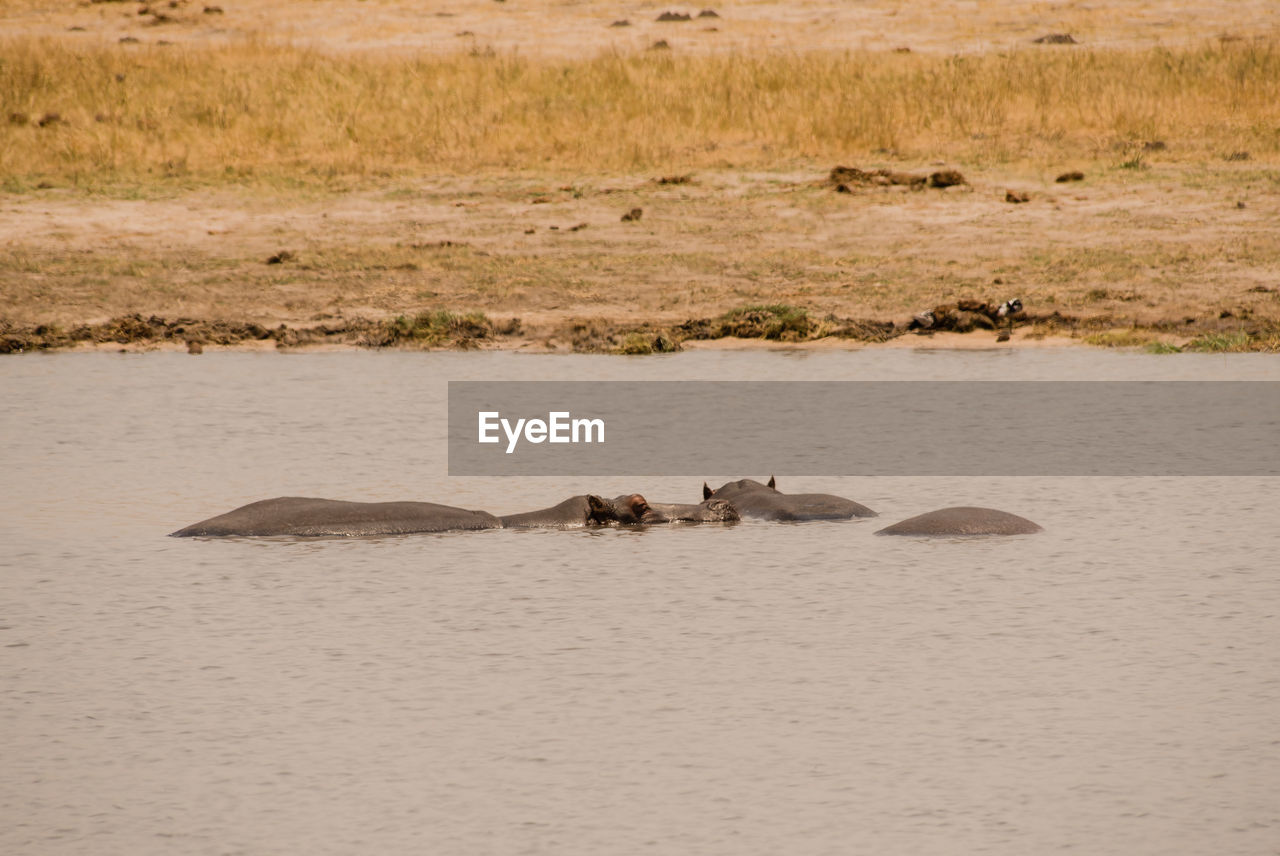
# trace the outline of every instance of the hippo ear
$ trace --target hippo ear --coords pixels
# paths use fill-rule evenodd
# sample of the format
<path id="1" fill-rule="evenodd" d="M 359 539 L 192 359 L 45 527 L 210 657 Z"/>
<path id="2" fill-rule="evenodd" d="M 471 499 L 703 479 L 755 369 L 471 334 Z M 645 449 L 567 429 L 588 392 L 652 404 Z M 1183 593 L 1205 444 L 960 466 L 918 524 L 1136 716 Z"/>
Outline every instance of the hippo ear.
<path id="1" fill-rule="evenodd" d="M 766 486 L 772 489 L 776 489 L 776 483 L 775 478 L 772 474 Z"/>
<path id="2" fill-rule="evenodd" d="M 703 495 L 704 501 L 711 498 L 714 492 L 709 487 L 706 482 L 704 482 L 703 489 Z"/>
<path id="3" fill-rule="evenodd" d="M 597 514 L 605 510 L 610 506 L 600 497 L 596 495 L 588 495 L 587 500 L 589 508 L 592 514 Z"/>

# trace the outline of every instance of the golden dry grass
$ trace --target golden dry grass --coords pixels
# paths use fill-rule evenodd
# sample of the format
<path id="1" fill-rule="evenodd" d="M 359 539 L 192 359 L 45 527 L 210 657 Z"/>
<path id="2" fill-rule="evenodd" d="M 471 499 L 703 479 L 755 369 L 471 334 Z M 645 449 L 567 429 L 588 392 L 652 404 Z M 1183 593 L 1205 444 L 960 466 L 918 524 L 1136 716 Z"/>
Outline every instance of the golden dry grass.
<path id="1" fill-rule="evenodd" d="M 1128 147 L 1160 139 L 1182 159 L 1217 159 L 1240 150 L 1265 159 L 1280 152 L 1280 51 L 1274 41 L 1211 42 L 1191 48 L 1124 50 L 1017 50 L 998 55 L 956 56 L 847 52 L 680 55 L 657 51 L 566 61 L 486 54 L 413 57 L 370 53 L 333 54 L 263 42 L 220 46 L 78 45 L 64 41 L 21 36 L 0 42 L 0 173 L 13 191 L 45 179 L 89 186 L 175 180 L 186 183 L 261 182 L 317 186 L 374 176 L 545 170 L 589 172 L 775 166 L 792 161 L 833 161 L 871 156 L 944 160 L 979 165 L 1025 162 L 1042 165 L 1114 157 Z"/>

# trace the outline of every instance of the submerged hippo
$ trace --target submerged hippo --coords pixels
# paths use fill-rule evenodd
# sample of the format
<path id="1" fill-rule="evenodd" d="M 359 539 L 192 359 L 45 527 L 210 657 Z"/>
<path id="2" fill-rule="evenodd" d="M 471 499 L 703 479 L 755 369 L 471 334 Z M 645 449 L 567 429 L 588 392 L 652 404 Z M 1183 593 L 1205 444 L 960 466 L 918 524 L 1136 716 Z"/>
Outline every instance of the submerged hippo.
<path id="1" fill-rule="evenodd" d="M 356 502 L 300 497 L 280 497 L 252 503 L 170 533 L 176 537 L 201 536 L 366 536 L 500 528 L 502 524 L 498 518 L 488 513 L 425 502 Z"/>
<path id="2" fill-rule="evenodd" d="M 641 495 L 635 494 L 630 496 L 618 497 L 614 500 L 615 507 L 629 509 L 634 519 L 628 519 L 625 511 L 619 510 L 618 519 L 620 523 L 656 524 L 682 522 L 694 523 L 715 522 L 735 522 L 741 519 L 734 505 L 726 500 L 717 498 L 705 500 L 700 504 L 648 503 Z"/>
<path id="3" fill-rule="evenodd" d="M 633 504 L 607 500 L 597 495 L 578 495 L 549 508 L 498 517 L 503 528 L 543 528 L 603 525 L 613 522 L 637 522 L 637 512 Z M 643 505 L 644 499 L 636 493 L 635 498 Z"/>
<path id="4" fill-rule="evenodd" d="M 949 507 L 913 517 L 877 531 L 877 535 L 942 536 L 1009 535 L 1030 534 L 1042 531 L 1041 526 L 1020 516 L 994 509 L 978 507 Z"/>
<path id="5" fill-rule="evenodd" d="M 704 501 L 713 497 L 730 501 L 743 518 L 784 521 L 837 520 L 878 516 L 876 512 L 854 501 L 828 494 L 785 494 L 777 490 L 775 478 L 771 477 L 766 485 L 747 478 L 728 483 L 713 491 L 704 481 L 703 490 Z"/>
<path id="6" fill-rule="evenodd" d="M 573 497 L 551 508 L 500 517 L 503 528 L 563 527 L 616 524 L 623 525 L 648 525 L 672 522 L 727 522 L 739 520 L 737 513 L 729 502 L 714 500 L 695 505 L 665 504 L 651 504 L 640 494 L 630 494 L 607 499 L 592 495 Z"/>

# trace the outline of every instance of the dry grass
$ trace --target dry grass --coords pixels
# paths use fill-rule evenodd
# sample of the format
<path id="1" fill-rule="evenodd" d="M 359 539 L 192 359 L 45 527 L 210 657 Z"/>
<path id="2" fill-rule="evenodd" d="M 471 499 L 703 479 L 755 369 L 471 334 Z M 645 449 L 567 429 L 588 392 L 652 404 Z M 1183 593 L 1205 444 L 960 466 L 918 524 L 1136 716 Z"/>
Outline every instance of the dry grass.
<path id="1" fill-rule="evenodd" d="M 1273 41 L 1214 42 L 1190 49 L 1016 51 L 1001 55 L 957 57 L 853 52 L 682 55 L 654 52 L 561 62 L 488 54 L 414 57 L 365 53 L 335 55 L 263 42 L 225 46 L 79 45 L 23 36 L 0 43 L 0 171 L 12 192 L 47 180 L 88 187 L 169 180 L 184 184 L 263 182 L 279 185 L 327 186 L 369 177 L 505 171 L 613 171 L 775 166 L 792 160 L 831 161 L 886 154 L 905 159 L 943 158 L 972 165 L 1023 162 L 1045 165 L 1096 159 L 1143 165 L 1134 147 L 1157 140 L 1170 144 L 1168 157 L 1204 160 L 1243 150 L 1265 159 L 1280 152 L 1280 52 Z"/>

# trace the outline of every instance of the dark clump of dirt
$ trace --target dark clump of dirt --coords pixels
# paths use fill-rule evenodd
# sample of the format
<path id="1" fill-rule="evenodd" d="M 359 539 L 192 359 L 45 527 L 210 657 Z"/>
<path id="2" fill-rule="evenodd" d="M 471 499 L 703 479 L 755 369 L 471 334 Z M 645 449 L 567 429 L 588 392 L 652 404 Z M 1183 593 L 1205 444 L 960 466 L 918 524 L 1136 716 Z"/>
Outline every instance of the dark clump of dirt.
<path id="1" fill-rule="evenodd" d="M 1247 306 L 1216 310 L 1200 316 L 1140 322 L 1127 316 L 1096 314 L 1078 317 L 1055 312 L 1043 314 L 1025 311 L 1017 299 L 1000 304 L 970 299 L 939 305 L 914 317 L 909 324 L 814 314 L 805 308 L 785 304 L 745 306 L 712 318 L 690 319 L 678 324 L 576 319 L 528 329 L 517 316 L 498 323 L 481 313 L 425 312 L 385 319 L 315 317 L 321 323 L 292 327 L 281 323 L 272 329 L 255 322 L 148 317 L 135 313 L 96 323 L 65 327 L 53 324 L 21 326 L 0 318 L 0 354 L 70 348 L 81 344 L 123 346 L 139 349 L 168 345 L 200 354 L 208 346 L 228 346 L 272 341 L 278 349 L 328 344 L 373 348 L 501 348 L 508 337 L 543 342 L 553 350 L 559 344 L 584 353 L 647 354 L 679 351 L 683 342 L 731 337 L 793 343 L 835 338 L 871 343 L 886 342 L 910 331 L 915 333 L 992 331 L 1004 342 L 1015 328 L 1029 327 L 1023 338 L 1036 339 L 1052 334 L 1078 336 L 1123 326 L 1174 335 L 1229 338 L 1232 349 L 1280 351 L 1280 327 L 1273 321 L 1255 319 Z"/>
<path id="2" fill-rule="evenodd" d="M 620 19 L 612 22 L 609 26 L 612 27 L 627 27 L 631 26 L 630 20 L 624 19 Z"/>
<path id="3" fill-rule="evenodd" d="M 626 355 L 641 355 L 681 351 L 680 341 L 664 328 L 650 324 L 631 324 L 621 325 L 604 319 L 573 319 L 554 328 L 542 331 L 547 341 L 567 341 L 571 350 L 578 353 L 604 353 Z"/>
<path id="4" fill-rule="evenodd" d="M 1078 181 L 1082 181 L 1085 177 L 1083 173 L 1079 171 L 1071 171 L 1060 174 L 1055 180 L 1056 183 L 1065 183 Z"/>
<path id="5" fill-rule="evenodd" d="M 1030 195 L 1024 191 L 1016 191 L 1011 189 L 1006 190 L 1005 201 L 1014 204 L 1027 203 L 1030 199 Z"/>
<path id="6" fill-rule="evenodd" d="M 220 320 L 166 319 L 156 316 L 144 317 L 136 313 L 117 317 L 98 324 L 85 324 L 65 329 L 55 325 L 18 326 L 0 319 L 0 354 L 74 347 L 78 344 L 152 346 L 168 344 L 207 346 L 211 345 L 232 346 L 248 342 L 274 340 L 278 347 L 331 344 L 377 347 L 401 346 L 469 348 L 498 336 L 519 335 L 522 324 L 518 318 L 497 325 L 481 313 L 458 314 L 438 311 L 385 319 L 333 319 L 312 326 L 294 327 L 282 324 L 272 329 L 255 322 L 237 322 Z"/>
<path id="7" fill-rule="evenodd" d="M 294 260 L 295 256 L 290 250 L 281 250 L 264 261 L 266 265 L 273 265 L 282 264 L 289 261 Z"/>
<path id="8" fill-rule="evenodd" d="M 914 316 L 907 326 L 907 330 L 927 333 L 941 331 L 970 332 L 976 329 L 995 330 L 999 328 L 1010 328 L 1024 316 L 1024 308 L 1020 299 L 1014 298 L 1002 303 L 995 303 L 971 299 L 962 299 L 953 304 L 941 304 Z"/>
<path id="9" fill-rule="evenodd" d="M 870 342 L 883 342 L 902 334 L 905 330 L 893 323 L 839 317 L 834 315 L 814 316 L 807 309 L 783 304 L 742 307 L 712 318 L 691 319 L 675 325 L 665 326 L 653 323 L 621 323 L 600 319 L 577 319 L 535 331 L 527 331 L 530 336 L 550 342 L 567 343 L 571 351 L 583 353 L 607 353 L 635 355 L 681 351 L 684 342 L 714 340 L 726 338 L 755 339 L 796 343 L 834 337 Z"/>
<path id="10" fill-rule="evenodd" d="M 659 22 L 686 22 L 692 20 L 692 16 L 688 14 L 668 11 L 664 11 L 655 20 Z"/>
<path id="11" fill-rule="evenodd" d="M 632 209 L 628 212 L 622 215 L 621 220 L 623 222 L 632 222 L 639 221 L 643 214 L 643 209 L 638 207 Z"/>
<path id="12" fill-rule="evenodd" d="M 716 11 L 712 9 L 704 9 L 699 12 L 697 17 L 702 18 L 718 18 L 720 17 Z"/>
<path id="13" fill-rule="evenodd" d="M 463 349 L 470 349 L 478 346 L 478 340 L 490 339 L 496 332 L 494 324 L 482 313 L 457 314 L 445 311 L 419 313 L 413 316 L 401 315 L 387 321 L 361 322 L 365 328 L 357 332 L 358 337 L 355 343 L 375 347 L 385 347 L 404 344 L 412 344 L 425 347 L 448 346 Z"/>
<path id="14" fill-rule="evenodd" d="M 826 326 L 826 335 L 834 337 L 873 343 L 885 342 L 903 334 L 904 330 L 892 321 L 880 321 L 843 318 L 833 315 L 824 316 L 823 322 Z"/>
<path id="15" fill-rule="evenodd" d="M 958 170 L 944 170 L 931 173 L 928 177 L 928 186 L 936 188 L 943 188 L 955 186 L 964 185 L 968 183 L 964 176 Z"/>
<path id="16" fill-rule="evenodd" d="M 1064 33 L 1051 33 L 1034 39 L 1033 42 L 1039 44 L 1079 44 L 1072 35 Z"/>
<path id="17" fill-rule="evenodd" d="M 850 185 L 881 186 L 899 185 L 919 190 L 926 187 L 941 188 L 969 184 L 964 176 L 957 170 L 941 170 L 926 175 L 885 169 L 865 170 L 855 167 L 835 166 L 828 175 L 828 182 L 834 185 L 837 192 L 851 192 Z"/>
<path id="18" fill-rule="evenodd" d="M 134 313 L 96 324 L 82 324 L 67 328 L 51 324 L 43 324 L 24 328 L 0 320 L 0 353 L 11 353 L 72 347 L 78 344 L 147 344 L 171 342 L 228 345 L 271 338 L 272 333 L 261 325 L 250 322 L 212 321 L 180 318 L 167 320 L 154 315 L 146 318 Z"/>
<path id="19" fill-rule="evenodd" d="M 664 39 L 660 39 L 651 44 L 649 50 L 669 50 L 671 45 Z"/>
<path id="20" fill-rule="evenodd" d="M 728 336 L 740 338 L 760 338 L 790 341 L 797 341 L 808 337 L 815 331 L 816 323 L 805 309 L 785 304 L 746 307 L 729 312 L 715 320 L 713 339 Z"/>
<path id="21" fill-rule="evenodd" d="M 689 184 L 693 183 L 693 174 L 686 174 L 682 175 L 662 176 L 654 181 L 660 185 L 674 185 Z"/>
<path id="22" fill-rule="evenodd" d="M 831 314 L 816 318 L 806 309 L 785 304 L 742 307 L 710 319 L 692 319 L 672 329 L 674 335 L 683 340 L 711 340 L 729 337 L 794 342 L 808 341 L 828 337 L 836 337 L 872 342 L 882 342 L 900 335 L 902 331 L 891 321 L 883 322 L 839 317 Z"/>

